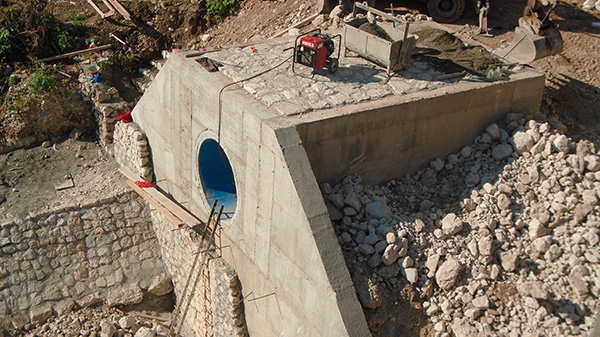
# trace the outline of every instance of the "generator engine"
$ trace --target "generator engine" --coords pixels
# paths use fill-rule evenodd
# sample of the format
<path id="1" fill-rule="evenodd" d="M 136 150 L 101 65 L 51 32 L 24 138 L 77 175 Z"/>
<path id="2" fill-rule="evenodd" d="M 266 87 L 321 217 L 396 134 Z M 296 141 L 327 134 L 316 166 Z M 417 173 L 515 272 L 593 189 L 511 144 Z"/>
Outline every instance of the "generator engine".
<path id="1" fill-rule="evenodd" d="M 337 57 L 333 57 L 335 50 L 334 38 L 339 38 L 339 43 L 341 43 L 341 35 L 337 35 L 323 34 L 319 32 L 311 32 L 304 35 L 301 35 L 296 39 L 292 68 L 296 74 L 293 64 L 298 63 L 313 68 L 312 76 L 314 77 L 314 72 L 318 69 L 326 67 L 331 74 L 335 73 L 338 68 L 338 62 L 340 51 L 338 46 Z"/>

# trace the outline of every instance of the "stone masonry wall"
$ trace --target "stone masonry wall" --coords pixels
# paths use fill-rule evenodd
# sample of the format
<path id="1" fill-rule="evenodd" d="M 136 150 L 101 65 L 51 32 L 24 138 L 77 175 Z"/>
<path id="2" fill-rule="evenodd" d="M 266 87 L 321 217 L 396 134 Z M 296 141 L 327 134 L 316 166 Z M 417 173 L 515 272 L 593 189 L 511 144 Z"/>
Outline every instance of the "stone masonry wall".
<path id="1" fill-rule="evenodd" d="M 145 135 L 138 125 L 134 122 L 127 123 L 117 122 L 115 125 L 113 137 L 114 141 L 113 153 L 116 161 L 119 165 L 127 167 L 142 178 L 146 180 L 152 181 L 152 165 L 150 160 L 150 156 L 147 139 Z"/>
<path id="2" fill-rule="evenodd" d="M 211 301 L 213 330 L 213 337 L 231 337 L 236 336 L 241 337 L 245 337 L 249 336 L 245 320 L 243 298 L 242 293 L 241 284 L 234 269 L 219 258 L 211 260 L 209 264 L 210 276 Z"/>
<path id="3" fill-rule="evenodd" d="M 89 70 L 89 66 L 82 66 L 83 71 L 80 75 L 79 80 L 82 85 L 82 92 L 85 98 L 91 100 L 93 107 L 94 114 L 98 123 L 98 136 L 100 143 L 110 151 L 109 145 L 113 143 L 113 136 L 116 119 L 120 114 L 128 110 L 128 104 L 119 95 L 118 91 L 113 87 L 111 87 L 102 82 L 98 83 L 93 83 Z"/>
<path id="4" fill-rule="evenodd" d="M 0 224 L 0 318 L 12 314 L 30 314 L 32 323 L 40 323 L 53 314 L 59 315 L 70 310 L 76 303 L 83 307 L 105 300 L 109 305 L 124 304 L 120 301 L 128 300 L 138 303 L 142 301 L 142 290 L 147 290 L 159 278 L 165 279 L 165 269 L 160 257 L 158 243 L 151 226 L 149 209 L 136 193 L 130 191 L 89 204 L 63 208 L 31 215 L 24 219 L 6 221 Z"/>
<path id="5" fill-rule="evenodd" d="M 194 291 L 182 330 L 182 336 L 248 336 L 243 309 L 241 286 L 235 270 L 226 264 L 223 259 L 215 255 L 215 258 L 210 258 L 208 268 L 203 269 Z M 197 250 L 199 238 L 196 233 L 188 229 L 173 230 L 176 226 L 170 223 L 158 212 L 152 212 L 152 221 L 161 249 L 161 255 L 167 269 L 168 275 L 172 279 L 177 300 L 177 305 L 182 305 L 181 295 L 194 260 L 194 255 Z M 187 289 L 188 295 L 192 289 Z M 194 277 L 190 284 L 194 284 Z"/>

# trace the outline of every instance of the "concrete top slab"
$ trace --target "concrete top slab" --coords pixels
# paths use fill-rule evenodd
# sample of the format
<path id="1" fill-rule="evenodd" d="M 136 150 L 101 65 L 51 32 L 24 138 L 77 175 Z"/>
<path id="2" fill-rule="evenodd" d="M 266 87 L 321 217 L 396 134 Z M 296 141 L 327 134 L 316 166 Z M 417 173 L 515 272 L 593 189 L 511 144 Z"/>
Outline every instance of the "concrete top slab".
<path id="1" fill-rule="evenodd" d="M 313 79 L 294 74 L 291 61 L 295 37 L 283 37 L 244 48 L 232 48 L 202 55 L 218 61 L 224 65 L 219 69 L 223 75 L 243 89 L 281 118 L 302 115 L 312 111 L 329 110 L 365 102 L 378 101 L 383 98 L 400 97 L 409 98 L 427 92 L 454 92 L 456 87 L 460 87 L 460 91 L 482 86 L 497 84 L 478 80 L 469 75 L 439 81 L 437 77 L 445 74 L 425 61 L 413 57 L 405 69 L 388 76 L 384 68 L 351 53 L 339 60 L 339 68 L 335 74 L 329 74 L 326 69 L 318 69 Z M 310 75 L 312 69 L 297 63 L 296 71 L 305 75 Z M 522 68 L 516 73 L 531 72 L 531 69 Z M 411 31 L 418 29 L 418 25 L 413 25 Z M 528 76 L 537 76 L 541 75 L 536 73 Z M 338 48 L 336 39 L 336 53 Z M 511 74 L 508 80 L 513 79 Z"/>
<path id="2" fill-rule="evenodd" d="M 293 73 L 291 65 L 292 50 L 283 50 L 294 46 L 294 37 L 275 40 L 242 49 L 235 48 L 207 54 L 207 56 L 224 64 L 220 71 L 232 81 L 240 81 L 265 71 L 282 63 L 280 67 L 239 84 L 245 90 L 268 107 L 273 109 L 282 117 L 316 110 L 332 108 L 379 99 L 387 96 L 404 94 L 433 89 L 452 84 L 459 80 L 437 81 L 436 77 L 443 74 L 424 62 L 412 60 L 406 69 L 398 72 L 392 76 L 388 76 L 384 68 L 356 56 L 341 57 L 339 68 L 335 74 L 329 74 L 326 69 L 318 69 L 314 78 L 304 78 Z M 301 74 L 310 75 L 311 68 L 297 64 L 295 69 Z"/>

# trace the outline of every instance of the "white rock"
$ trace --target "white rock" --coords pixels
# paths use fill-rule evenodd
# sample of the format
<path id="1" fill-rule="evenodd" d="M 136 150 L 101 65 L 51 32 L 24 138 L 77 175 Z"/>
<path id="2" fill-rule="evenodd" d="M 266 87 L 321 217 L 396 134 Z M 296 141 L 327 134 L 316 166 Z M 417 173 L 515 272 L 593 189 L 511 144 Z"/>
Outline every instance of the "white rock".
<path id="1" fill-rule="evenodd" d="M 386 241 L 388 244 L 392 244 L 396 243 L 397 239 L 396 234 L 394 232 L 390 232 L 386 234 Z"/>
<path id="2" fill-rule="evenodd" d="M 501 135 L 500 133 L 500 129 L 496 123 L 490 125 L 486 128 L 486 132 L 490 137 L 493 141 L 499 140 Z"/>
<path id="3" fill-rule="evenodd" d="M 584 204 L 586 205 L 595 206 L 598 204 L 598 200 L 597 193 L 595 190 L 585 190 L 582 194 L 582 199 Z"/>
<path id="4" fill-rule="evenodd" d="M 129 329 L 135 325 L 136 323 L 135 317 L 127 315 L 129 316 L 125 316 L 120 319 L 119 320 L 119 326 L 124 329 Z"/>
<path id="5" fill-rule="evenodd" d="M 362 205 L 359 199 L 356 194 L 352 191 L 350 191 L 346 196 L 344 200 L 344 203 L 349 206 L 356 210 L 358 212 L 362 209 Z"/>
<path id="6" fill-rule="evenodd" d="M 590 155 L 585 157 L 584 158 L 586 165 L 586 169 L 592 172 L 596 172 L 596 171 L 600 170 L 600 159 L 598 156 L 594 155 Z"/>
<path id="7" fill-rule="evenodd" d="M 551 262 L 554 261 L 561 256 L 562 252 L 562 250 L 558 245 L 554 244 L 553 245 L 552 244 L 544 255 L 544 259 Z"/>
<path id="8" fill-rule="evenodd" d="M 513 151 L 511 146 L 507 144 L 501 144 L 494 146 L 492 149 L 492 155 L 494 159 L 499 160 L 503 160 L 508 159 L 511 155 Z"/>
<path id="9" fill-rule="evenodd" d="M 362 244 L 358 245 L 358 251 L 363 254 L 368 255 L 372 254 L 374 253 L 374 249 L 373 246 L 366 244 Z"/>
<path id="10" fill-rule="evenodd" d="M 440 260 L 440 255 L 438 254 L 434 254 L 430 256 L 429 256 L 426 263 L 426 267 L 427 267 L 429 271 L 435 273 Z"/>
<path id="11" fill-rule="evenodd" d="M 596 228 L 591 228 L 585 233 L 584 233 L 583 237 L 590 245 L 594 246 L 600 241 L 598 233 L 600 231 Z"/>
<path id="12" fill-rule="evenodd" d="M 391 209 L 386 205 L 384 203 L 380 202 L 376 201 L 378 202 L 372 202 L 366 205 L 366 210 L 368 214 L 377 219 L 386 218 L 390 218 L 392 215 Z"/>
<path id="13" fill-rule="evenodd" d="M 534 140 L 532 136 L 525 132 L 519 131 L 515 133 L 515 134 L 512 138 L 511 142 L 513 146 L 518 153 L 522 153 L 527 152 L 532 148 L 534 144 Z"/>
<path id="14" fill-rule="evenodd" d="M 495 280 L 498 278 L 500 271 L 500 267 L 499 269 L 498 265 L 494 264 L 493 266 L 492 264 L 490 275 L 490 279 Z"/>
<path id="15" fill-rule="evenodd" d="M 391 244 L 386 247 L 386 248 L 382 256 L 382 262 L 386 265 L 390 265 L 396 261 L 400 256 L 399 252 L 401 248 L 400 245 L 396 244 Z"/>
<path id="16" fill-rule="evenodd" d="M 473 257 L 476 258 L 479 256 L 479 253 L 477 241 L 475 238 L 472 238 L 467 245 L 467 247 Z"/>
<path id="17" fill-rule="evenodd" d="M 536 219 L 532 219 L 534 220 L 531 220 L 528 227 L 529 227 L 529 236 L 531 240 L 534 240 L 538 238 L 547 234 L 547 229 Z"/>
<path id="18" fill-rule="evenodd" d="M 154 329 L 147 327 L 142 327 L 135 333 L 134 337 L 154 337 L 156 336 L 156 332 Z"/>
<path id="19" fill-rule="evenodd" d="M 143 299 L 143 293 L 141 289 L 137 283 L 131 283 L 131 284 L 118 288 L 110 290 L 107 295 L 106 304 L 111 307 L 119 305 L 129 305 L 141 303 Z"/>
<path id="20" fill-rule="evenodd" d="M 116 330 L 115 326 L 107 319 L 105 319 L 100 322 L 100 327 L 101 331 L 100 332 L 100 337 L 111 337 L 115 334 Z"/>
<path id="21" fill-rule="evenodd" d="M 561 134 L 556 137 L 553 142 L 554 147 L 559 151 L 564 153 L 568 153 L 571 149 L 571 145 L 569 140 L 566 136 Z"/>
<path id="22" fill-rule="evenodd" d="M 533 244 L 534 248 L 540 253 L 546 253 L 550 247 L 552 243 L 552 237 L 549 235 L 545 235 L 547 236 L 540 237 L 534 240 L 532 244 Z"/>
<path id="23" fill-rule="evenodd" d="M 482 312 L 480 309 L 476 308 L 470 308 L 465 311 L 464 315 L 472 321 L 476 320 L 481 314 Z"/>
<path id="24" fill-rule="evenodd" d="M 479 240 L 478 245 L 478 249 L 480 253 L 484 256 L 491 256 L 493 253 L 494 248 L 493 247 L 493 243 L 492 238 L 490 235 L 486 235 Z"/>
<path id="25" fill-rule="evenodd" d="M 414 266 L 414 260 L 409 256 L 404 256 L 406 257 L 402 258 L 401 266 L 404 268 L 409 268 Z"/>
<path id="26" fill-rule="evenodd" d="M 433 170 L 437 172 L 442 171 L 440 170 L 444 168 L 444 163 L 442 159 L 438 158 L 436 158 L 436 159 L 430 162 L 430 166 Z"/>
<path id="27" fill-rule="evenodd" d="M 454 235 L 462 231 L 463 227 L 463 221 L 459 218 L 453 213 L 448 213 L 442 220 L 442 229 L 446 235 Z"/>
<path id="28" fill-rule="evenodd" d="M 475 308 L 486 310 L 489 308 L 490 304 L 489 298 L 486 296 L 481 296 L 472 300 L 472 304 L 476 307 Z"/>
<path id="29" fill-rule="evenodd" d="M 438 285 L 441 289 L 447 290 L 452 288 L 456 283 L 462 269 L 462 265 L 457 260 L 453 258 L 449 258 L 440 266 L 435 275 L 436 281 Z"/>
<path id="30" fill-rule="evenodd" d="M 440 333 L 444 332 L 445 328 L 445 326 L 443 322 L 441 320 L 434 325 L 434 330 L 439 333 Z"/>
<path id="31" fill-rule="evenodd" d="M 463 317 L 464 318 L 455 318 L 451 326 L 452 331 L 455 337 L 472 337 L 478 335 L 478 330 L 470 324 L 467 318 Z M 473 320 L 476 318 L 473 312 L 469 312 L 470 315 L 467 317 Z M 473 310 L 474 309 L 470 309 L 466 311 Z M 465 316 L 467 313 L 465 311 Z"/>
<path id="32" fill-rule="evenodd" d="M 538 302 L 535 298 L 529 297 L 524 297 L 524 305 L 532 309 L 537 310 L 540 306 Z"/>
<path id="33" fill-rule="evenodd" d="M 530 296 L 534 298 L 544 300 L 549 298 L 549 294 L 547 290 L 545 285 L 538 281 L 528 281 L 517 285 L 517 290 L 521 296 Z"/>
<path id="34" fill-rule="evenodd" d="M 418 280 L 418 270 L 415 268 L 407 268 L 402 270 L 402 273 L 407 280 L 408 281 L 411 283 L 416 283 Z"/>
<path id="35" fill-rule="evenodd" d="M 148 289 L 148 292 L 154 295 L 159 296 L 163 296 L 172 292 L 173 291 L 173 287 L 171 279 L 165 275 L 165 276 L 156 275 L 152 280 Z"/>
<path id="36" fill-rule="evenodd" d="M 507 271 L 514 271 L 517 269 L 518 265 L 518 256 L 515 252 L 511 251 L 507 251 L 509 252 L 502 252 L 500 256 L 502 268 Z"/>
<path id="37" fill-rule="evenodd" d="M 470 147 L 468 146 L 461 149 L 460 153 L 463 158 L 466 158 L 470 157 L 473 152 L 473 149 Z"/>

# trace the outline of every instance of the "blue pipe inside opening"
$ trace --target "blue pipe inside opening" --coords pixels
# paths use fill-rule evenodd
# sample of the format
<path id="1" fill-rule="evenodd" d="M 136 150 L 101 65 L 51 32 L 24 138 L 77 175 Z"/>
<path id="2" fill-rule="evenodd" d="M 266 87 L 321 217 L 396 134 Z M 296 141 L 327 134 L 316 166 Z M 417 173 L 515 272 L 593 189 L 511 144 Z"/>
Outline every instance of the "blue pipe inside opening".
<path id="1" fill-rule="evenodd" d="M 218 211 L 222 204 L 224 207 L 222 219 L 227 219 L 232 217 L 235 211 L 237 203 L 237 192 L 233 172 L 229 161 L 225 153 L 219 144 L 214 139 L 207 139 L 202 144 L 200 148 L 198 162 L 199 160 L 200 176 L 203 189 L 209 205 L 212 206 L 215 200 L 218 200 L 216 211 Z"/>

